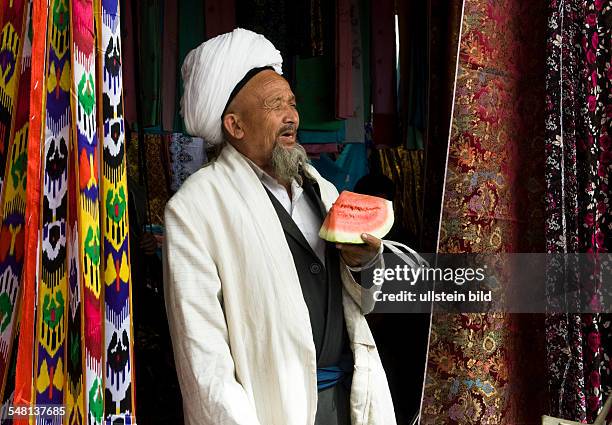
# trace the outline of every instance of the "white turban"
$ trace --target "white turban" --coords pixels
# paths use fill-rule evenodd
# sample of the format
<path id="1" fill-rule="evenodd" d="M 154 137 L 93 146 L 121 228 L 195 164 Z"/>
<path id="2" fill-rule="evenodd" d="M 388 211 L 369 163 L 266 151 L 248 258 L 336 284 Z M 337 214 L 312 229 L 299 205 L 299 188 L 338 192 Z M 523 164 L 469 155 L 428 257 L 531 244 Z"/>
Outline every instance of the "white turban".
<path id="1" fill-rule="evenodd" d="M 271 66 L 277 73 L 282 75 L 282 58 L 280 52 L 264 36 L 245 29 L 238 28 L 233 31 L 210 39 L 188 53 L 182 66 L 182 75 L 184 86 L 184 94 L 181 100 L 181 109 L 187 132 L 192 135 L 203 138 L 207 143 L 215 145 L 223 142 L 222 127 L 222 115 L 232 92 L 236 86 L 251 69 Z"/>

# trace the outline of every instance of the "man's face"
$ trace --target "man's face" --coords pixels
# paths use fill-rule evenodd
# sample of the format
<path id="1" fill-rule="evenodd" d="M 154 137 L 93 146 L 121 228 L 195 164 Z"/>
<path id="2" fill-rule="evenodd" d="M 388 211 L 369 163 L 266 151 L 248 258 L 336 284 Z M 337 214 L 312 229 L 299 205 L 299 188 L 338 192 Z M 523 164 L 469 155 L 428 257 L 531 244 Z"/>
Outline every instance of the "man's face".
<path id="1" fill-rule="evenodd" d="M 233 145 L 242 153 L 261 167 L 265 169 L 269 164 L 275 144 L 285 148 L 290 148 L 296 145 L 297 130 L 299 125 L 299 117 L 296 107 L 295 97 L 286 80 L 275 72 L 271 70 L 265 70 L 255 75 L 243 88 L 231 103 L 227 114 L 235 114 L 240 130 L 235 138 Z"/>

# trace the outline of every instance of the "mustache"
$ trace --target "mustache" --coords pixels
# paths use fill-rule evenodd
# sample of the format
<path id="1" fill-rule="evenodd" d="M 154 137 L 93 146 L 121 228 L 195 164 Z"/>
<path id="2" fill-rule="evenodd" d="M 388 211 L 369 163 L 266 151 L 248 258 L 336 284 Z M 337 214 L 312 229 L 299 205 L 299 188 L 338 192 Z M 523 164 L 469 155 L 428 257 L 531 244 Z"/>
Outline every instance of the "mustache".
<path id="1" fill-rule="evenodd" d="M 290 132 L 294 134 L 298 133 L 297 132 L 297 126 L 294 124 L 286 124 L 282 126 L 277 133 L 277 137 L 282 135 L 282 134 Z"/>

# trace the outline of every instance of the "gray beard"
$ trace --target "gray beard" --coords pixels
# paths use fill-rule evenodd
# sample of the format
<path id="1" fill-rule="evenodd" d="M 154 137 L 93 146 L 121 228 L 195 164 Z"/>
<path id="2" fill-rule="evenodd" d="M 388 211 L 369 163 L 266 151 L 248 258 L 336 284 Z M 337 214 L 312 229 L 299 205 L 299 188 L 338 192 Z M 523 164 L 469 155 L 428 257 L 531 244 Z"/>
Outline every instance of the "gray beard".
<path id="1" fill-rule="evenodd" d="M 297 143 L 291 147 L 287 148 L 276 142 L 273 148 L 270 165 L 277 180 L 282 183 L 288 183 L 295 179 L 300 186 L 303 182 L 300 174 L 300 170 L 308 161 L 308 157 L 303 147 Z"/>

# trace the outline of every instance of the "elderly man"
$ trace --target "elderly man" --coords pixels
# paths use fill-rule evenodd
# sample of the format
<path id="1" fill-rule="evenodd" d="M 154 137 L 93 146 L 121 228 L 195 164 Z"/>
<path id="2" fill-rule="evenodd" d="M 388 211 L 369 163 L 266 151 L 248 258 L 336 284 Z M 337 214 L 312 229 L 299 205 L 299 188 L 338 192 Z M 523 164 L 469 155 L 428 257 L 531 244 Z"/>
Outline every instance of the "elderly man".
<path id="1" fill-rule="evenodd" d="M 317 236 L 326 212 L 338 196 L 337 190 L 308 164 L 304 150 L 296 141 L 299 118 L 294 95 L 281 73 L 282 58 L 272 44 L 262 36 L 241 28 L 205 42 L 188 55 L 182 69 L 185 88 L 182 110 L 188 132 L 222 147 L 216 160 L 190 177 L 165 208 L 166 233 L 164 275 L 167 310 L 187 424 L 228 425 L 394 425 L 395 417 L 388 385 L 372 335 L 362 313 L 372 310 L 373 302 L 351 272 L 361 267 L 369 267 L 379 259 L 381 240 L 364 234 L 364 245 L 331 245 Z"/>

